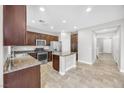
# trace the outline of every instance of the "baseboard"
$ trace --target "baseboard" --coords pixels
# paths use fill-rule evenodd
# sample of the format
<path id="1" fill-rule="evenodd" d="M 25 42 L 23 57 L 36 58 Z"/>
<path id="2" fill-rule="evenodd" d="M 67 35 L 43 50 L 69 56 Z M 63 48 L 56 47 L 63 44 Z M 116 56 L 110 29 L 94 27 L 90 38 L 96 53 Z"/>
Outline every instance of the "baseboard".
<path id="1" fill-rule="evenodd" d="M 87 61 L 79 60 L 78 61 L 78 62 L 87 64 L 92 65 L 93 63 Z"/>
<path id="2" fill-rule="evenodd" d="M 65 70 L 67 71 L 71 69 L 76 67 L 76 65 L 73 65 L 68 68 Z"/>

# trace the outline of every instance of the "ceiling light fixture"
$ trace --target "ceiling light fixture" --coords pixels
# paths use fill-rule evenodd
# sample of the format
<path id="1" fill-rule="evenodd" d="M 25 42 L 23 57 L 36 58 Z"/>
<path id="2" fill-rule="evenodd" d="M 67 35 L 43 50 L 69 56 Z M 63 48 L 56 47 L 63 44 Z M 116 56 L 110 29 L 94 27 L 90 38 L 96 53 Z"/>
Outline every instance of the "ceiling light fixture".
<path id="1" fill-rule="evenodd" d="M 62 23 L 66 23 L 66 20 L 62 20 Z"/>
<path id="2" fill-rule="evenodd" d="M 40 6 L 40 11 L 44 12 L 45 10 L 45 8 L 41 7 Z"/>
<path id="3" fill-rule="evenodd" d="M 86 10 L 86 12 L 91 12 L 92 8 L 90 7 L 89 6 Z"/>
<path id="4" fill-rule="evenodd" d="M 74 29 L 77 29 L 77 26 L 74 26 Z"/>

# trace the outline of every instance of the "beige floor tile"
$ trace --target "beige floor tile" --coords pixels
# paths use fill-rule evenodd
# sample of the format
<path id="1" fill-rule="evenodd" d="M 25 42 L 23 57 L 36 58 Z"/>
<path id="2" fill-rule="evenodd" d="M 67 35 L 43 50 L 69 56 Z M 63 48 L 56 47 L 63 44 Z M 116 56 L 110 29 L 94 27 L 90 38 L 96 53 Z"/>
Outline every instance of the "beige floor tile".
<path id="1" fill-rule="evenodd" d="M 114 61 L 111 55 L 112 54 L 101 54 L 95 64 L 91 65 L 81 63 L 77 63 L 77 67 L 70 70 L 63 76 L 62 76 L 56 71 L 52 68 L 52 62 L 50 62 L 47 64 L 41 65 L 41 87 L 46 88 L 79 88 L 88 87 L 95 88 L 99 87 L 108 88 L 112 88 L 116 87 L 116 88 L 120 87 L 124 87 L 124 73 L 119 72 L 117 65 Z"/>

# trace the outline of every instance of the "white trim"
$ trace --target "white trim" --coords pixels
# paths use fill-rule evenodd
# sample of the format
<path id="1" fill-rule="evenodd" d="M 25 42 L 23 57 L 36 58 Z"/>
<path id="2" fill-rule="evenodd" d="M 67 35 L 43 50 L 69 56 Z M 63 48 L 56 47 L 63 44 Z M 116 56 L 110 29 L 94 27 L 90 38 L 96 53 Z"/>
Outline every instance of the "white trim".
<path id="1" fill-rule="evenodd" d="M 73 65 L 68 68 L 65 70 L 67 71 L 71 69 L 76 67 L 76 65 Z"/>
<path id="2" fill-rule="evenodd" d="M 94 63 L 90 62 L 81 60 L 78 60 L 78 62 L 87 64 L 92 65 Z"/>

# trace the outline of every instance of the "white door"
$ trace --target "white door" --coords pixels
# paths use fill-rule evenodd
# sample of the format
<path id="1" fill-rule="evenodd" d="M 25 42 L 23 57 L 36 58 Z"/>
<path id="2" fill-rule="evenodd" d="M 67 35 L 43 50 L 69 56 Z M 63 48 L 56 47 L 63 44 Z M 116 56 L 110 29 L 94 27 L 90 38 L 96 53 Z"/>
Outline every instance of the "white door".
<path id="1" fill-rule="evenodd" d="M 112 53 L 112 39 L 103 39 L 103 53 Z"/>

